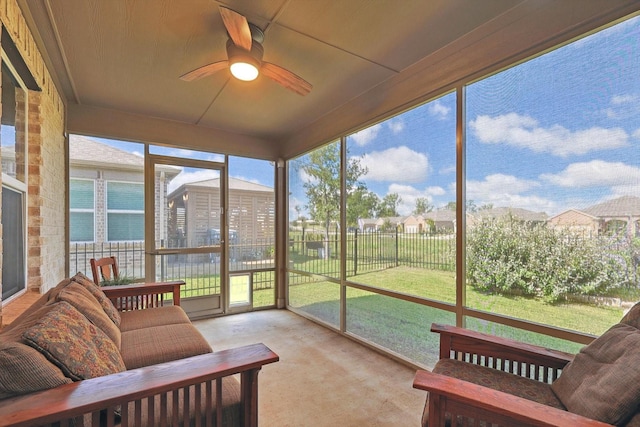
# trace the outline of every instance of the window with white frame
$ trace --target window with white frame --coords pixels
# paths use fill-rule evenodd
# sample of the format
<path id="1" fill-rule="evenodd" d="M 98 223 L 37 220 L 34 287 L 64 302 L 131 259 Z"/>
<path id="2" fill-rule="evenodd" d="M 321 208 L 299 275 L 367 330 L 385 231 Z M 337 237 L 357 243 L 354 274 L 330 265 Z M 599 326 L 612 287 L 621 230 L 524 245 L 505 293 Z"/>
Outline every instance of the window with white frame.
<path id="1" fill-rule="evenodd" d="M 95 235 L 95 185 L 94 180 L 84 179 L 70 179 L 69 183 L 70 225 L 70 242 L 89 242 L 94 241 Z"/>
<path id="2" fill-rule="evenodd" d="M 144 240 L 144 184 L 140 183 L 109 181 L 107 184 L 106 199 L 107 215 L 107 241 L 139 241 Z"/>

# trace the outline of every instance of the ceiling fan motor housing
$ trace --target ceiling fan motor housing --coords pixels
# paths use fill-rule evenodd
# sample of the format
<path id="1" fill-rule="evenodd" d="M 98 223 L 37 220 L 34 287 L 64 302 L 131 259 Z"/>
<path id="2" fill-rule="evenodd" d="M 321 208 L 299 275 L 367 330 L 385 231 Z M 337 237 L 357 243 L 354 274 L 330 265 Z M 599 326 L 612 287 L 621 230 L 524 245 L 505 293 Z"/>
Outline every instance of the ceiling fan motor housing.
<path id="1" fill-rule="evenodd" d="M 255 41 L 253 42 L 251 47 L 251 51 L 248 51 L 234 44 L 230 38 L 227 42 L 226 46 L 228 58 L 231 63 L 242 61 L 252 63 L 258 68 L 261 66 L 264 50 L 261 44 Z"/>

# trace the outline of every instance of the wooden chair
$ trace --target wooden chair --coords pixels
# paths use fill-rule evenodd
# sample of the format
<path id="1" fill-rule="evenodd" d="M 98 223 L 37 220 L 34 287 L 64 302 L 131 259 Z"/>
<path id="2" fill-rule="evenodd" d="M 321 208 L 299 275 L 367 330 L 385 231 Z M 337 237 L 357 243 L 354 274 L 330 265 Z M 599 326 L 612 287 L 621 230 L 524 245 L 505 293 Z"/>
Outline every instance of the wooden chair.
<path id="1" fill-rule="evenodd" d="M 111 256 L 98 259 L 90 258 L 90 263 L 94 282 L 98 285 L 104 280 L 113 280 L 119 278 L 119 272 L 117 264 L 117 260 L 115 256 Z"/>
<path id="2" fill-rule="evenodd" d="M 422 427 L 454 427 L 471 425 L 476 426 L 611 426 L 605 423 L 569 412 L 556 404 L 560 402 L 551 390 L 551 384 L 556 381 L 574 359 L 574 355 L 541 347 L 451 326 L 433 324 L 431 331 L 440 334 L 440 360 L 431 372 L 419 369 L 414 379 L 414 387 L 428 392 L 422 423 Z M 620 322 L 637 328 L 640 317 L 640 303 Z M 619 425 L 640 427 L 640 406 L 627 422 Z M 599 378 L 604 375 L 600 369 Z"/>

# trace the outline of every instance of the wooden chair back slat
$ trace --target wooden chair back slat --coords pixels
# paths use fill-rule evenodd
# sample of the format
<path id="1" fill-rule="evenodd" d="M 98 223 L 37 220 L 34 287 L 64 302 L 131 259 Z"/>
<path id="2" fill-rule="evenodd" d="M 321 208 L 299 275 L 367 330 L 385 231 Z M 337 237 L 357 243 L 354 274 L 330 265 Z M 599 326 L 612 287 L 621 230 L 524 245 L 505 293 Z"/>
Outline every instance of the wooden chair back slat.
<path id="1" fill-rule="evenodd" d="M 97 259 L 90 259 L 90 264 L 94 283 L 98 285 L 104 280 L 114 280 L 119 278 L 119 271 L 117 263 L 117 260 L 115 256 L 110 256 Z"/>

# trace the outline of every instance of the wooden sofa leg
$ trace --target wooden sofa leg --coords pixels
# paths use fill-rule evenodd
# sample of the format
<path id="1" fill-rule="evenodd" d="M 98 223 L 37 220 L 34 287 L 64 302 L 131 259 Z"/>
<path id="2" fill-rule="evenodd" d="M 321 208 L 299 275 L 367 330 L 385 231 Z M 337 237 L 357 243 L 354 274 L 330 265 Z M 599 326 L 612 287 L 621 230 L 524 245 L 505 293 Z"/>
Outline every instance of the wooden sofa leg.
<path id="1" fill-rule="evenodd" d="M 242 414 L 243 416 L 242 425 L 246 427 L 258 427 L 258 375 L 260 368 L 252 369 L 241 373 L 241 390 Z"/>

